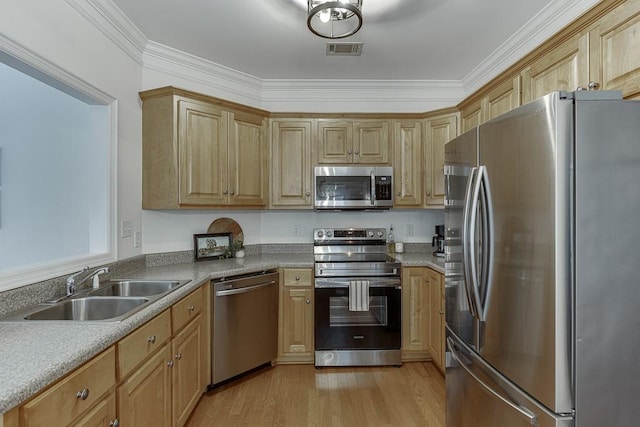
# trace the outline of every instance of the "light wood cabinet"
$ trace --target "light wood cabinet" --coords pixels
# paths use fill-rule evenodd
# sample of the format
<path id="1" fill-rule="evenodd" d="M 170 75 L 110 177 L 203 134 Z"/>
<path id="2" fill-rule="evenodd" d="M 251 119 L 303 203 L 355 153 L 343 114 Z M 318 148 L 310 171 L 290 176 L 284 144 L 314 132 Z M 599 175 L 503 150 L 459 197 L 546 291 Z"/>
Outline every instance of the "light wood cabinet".
<path id="1" fill-rule="evenodd" d="M 140 92 L 143 105 L 143 209 L 209 208 L 214 207 L 263 207 L 267 205 L 268 179 L 266 131 L 266 112 L 171 87 Z"/>
<path id="2" fill-rule="evenodd" d="M 465 100 L 463 104 L 462 103 L 460 107 L 461 127 L 461 133 L 466 132 L 480 125 L 485 121 L 483 109 L 483 98 L 471 102 Z"/>
<path id="3" fill-rule="evenodd" d="M 428 360 L 430 356 L 428 351 L 429 325 L 429 293 L 427 269 L 422 267 L 406 267 L 402 269 L 402 361 Z"/>
<path id="4" fill-rule="evenodd" d="M 628 0 L 616 7 L 597 22 L 589 32 L 589 67 L 590 81 L 599 82 L 599 89 L 610 90 L 620 90 L 625 99 L 640 99 L 640 0 Z"/>
<path id="5" fill-rule="evenodd" d="M 444 306 L 445 301 L 444 290 L 444 279 L 443 275 L 431 269 L 427 269 L 427 276 L 429 292 L 428 319 L 429 317 L 428 340 L 428 350 L 434 363 L 444 375 L 445 366 L 444 362 L 445 356 L 445 329 Z"/>
<path id="6" fill-rule="evenodd" d="M 199 314 L 191 323 L 176 335 L 172 342 L 173 367 L 172 372 L 172 402 L 173 426 L 183 426 L 198 402 L 204 390 L 202 379 L 205 368 L 201 355 L 205 352 L 204 343 L 205 338 L 203 325 Z"/>
<path id="7" fill-rule="evenodd" d="M 271 124 L 271 208 L 313 208 L 312 194 L 313 180 L 312 153 L 311 154 L 312 120 L 306 120 L 274 119 Z"/>
<path id="8" fill-rule="evenodd" d="M 124 426 L 152 425 L 162 427 L 171 427 L 171 370 L 170 365 L 172 361 L 170 344 L 166 343 L 154 353 L 117 388 L 118 404 L 118 411 L 121 423 Z"/>
<path id="9" fill-rule="evenodd" d="M 393 144 L 394 174 L 394 207 L 420 207 L 423 203 L 423 162 L 422 158 L 423 144 L 422 122 L 418 120 L 395 120 L 393 123 L 393 136 L 392 140 Z"/>
<path id="10" fill-rule="evenodd" d="M 314 306 L 313 269 L 281 269 L 280 276 L 279 332 L 278 355 L 278 363 L 314 363 L 314 330 L 313 317 Z"/>
<path id="11" fill-rule="evenodd" d="M 317 123 L 317 132 L 316 137 L 318 150 L 317 155 L 317 163 L 322 164 L 378 164 L 385 165 L 389 164 L 389 120 L 353 120 L 319 119 Z"/>
<path id="12" fill-rule="evenodd" d="M 505 81 L 494 86 L 489 90 L 485 98 L 486 120 L 490 120 L 497 117 L 502 114 L 512 110 L 521 105 L 521 82 L 522 78 L 519 74 L 511 78 L 507 78 Z"/>
<path id="13" fill-rule="evenodd" d="M 451 113 L 427 119 L 425 123 L 425 155 L 424 159 L 425 171 L 425 197 L 424 201 L 426 207 L 443 207 L 444 201 L 445 184 L 444 179 L 444 145 L 458 135 L 458 113 Z"/>
<path id="14" fill-rule="evenodd" d="M 4 415 L 4 427 L 29 427 L 48 426 L 53 424 L 61 426 L 80 425 L 95 425 L 96 419 L 107 424 L 117 418 L 114 406 L 114 387 L 116 382 L 115 367 L 115 352 L 114 347 L 110 347 L 32 399 Z"/>

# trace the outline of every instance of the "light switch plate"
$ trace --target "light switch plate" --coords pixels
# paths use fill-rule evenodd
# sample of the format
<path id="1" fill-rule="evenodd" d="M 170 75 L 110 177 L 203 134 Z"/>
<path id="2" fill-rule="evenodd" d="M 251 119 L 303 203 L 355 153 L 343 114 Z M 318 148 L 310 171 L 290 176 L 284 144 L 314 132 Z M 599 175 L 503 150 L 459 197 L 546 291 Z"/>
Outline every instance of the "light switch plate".
<path id="1" fill-rule="evenodd" d="M 121 237 L 124 238 L 132 237 L 133 233 L 133 226 L 132 221 L 128 221 L 126 220 L 122 222 Z"/>

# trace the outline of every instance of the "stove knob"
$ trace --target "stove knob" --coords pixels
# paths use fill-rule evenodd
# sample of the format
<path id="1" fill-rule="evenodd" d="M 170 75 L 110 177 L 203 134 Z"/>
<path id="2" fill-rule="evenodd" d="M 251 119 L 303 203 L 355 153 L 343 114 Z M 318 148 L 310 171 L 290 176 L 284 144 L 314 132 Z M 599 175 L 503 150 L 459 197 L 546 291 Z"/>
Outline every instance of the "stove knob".
<path id="1" fill-rule="evenodd" d="M 324 234 L 323 231 L 324 230 L 318 230 L 316 234 L 318 238 L 322 238 Z"/>
<path id="2" fill-rule="evenodd" d="M 374 236 L 374 232 L 371 230 L 369 230 L 368 233 L 367 232 L 369 238 L 373 238 Z"/>
<path id="3" fill-rule="evenodd" d="M 377 231 L 377 235 L 379 238 L 383 237 L 384 234 L 383 231 L 379 231 L 381 230 Z"/>
<path id="4" fill-rule="evenodd" d="M 326 233 L 326 237 L 330 237 L 328 238 L 332 237 L 332 232 L 331 230 L 327 230 Z"/>

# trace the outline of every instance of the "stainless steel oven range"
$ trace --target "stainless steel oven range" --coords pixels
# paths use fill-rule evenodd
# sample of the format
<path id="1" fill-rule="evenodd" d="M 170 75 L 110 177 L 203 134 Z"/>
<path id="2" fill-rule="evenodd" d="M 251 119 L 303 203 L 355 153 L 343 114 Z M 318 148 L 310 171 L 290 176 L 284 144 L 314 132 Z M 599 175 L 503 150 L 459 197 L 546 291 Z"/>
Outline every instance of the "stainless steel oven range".
<path id="1" fill-rule="evenodd" d="M 315 366 L 401 365 L 401 294 L 400 263 L 387 256 L 386 243 L 386 230 L 377 228 L 347 229 L 323 228 L 314 230 L 315 288 Z"/>

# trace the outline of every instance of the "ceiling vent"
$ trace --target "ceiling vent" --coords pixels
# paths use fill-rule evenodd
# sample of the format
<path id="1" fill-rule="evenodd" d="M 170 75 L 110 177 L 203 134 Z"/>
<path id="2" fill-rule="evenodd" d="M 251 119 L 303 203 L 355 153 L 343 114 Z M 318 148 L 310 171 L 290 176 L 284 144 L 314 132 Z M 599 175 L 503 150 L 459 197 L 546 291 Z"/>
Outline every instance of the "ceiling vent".
<path id="1" fill-rule="evenodd" d="M 361 41 L 356 43 L 326 43 L 326 56 L 360 56 L 362 52 L 363 44 Z"/>

